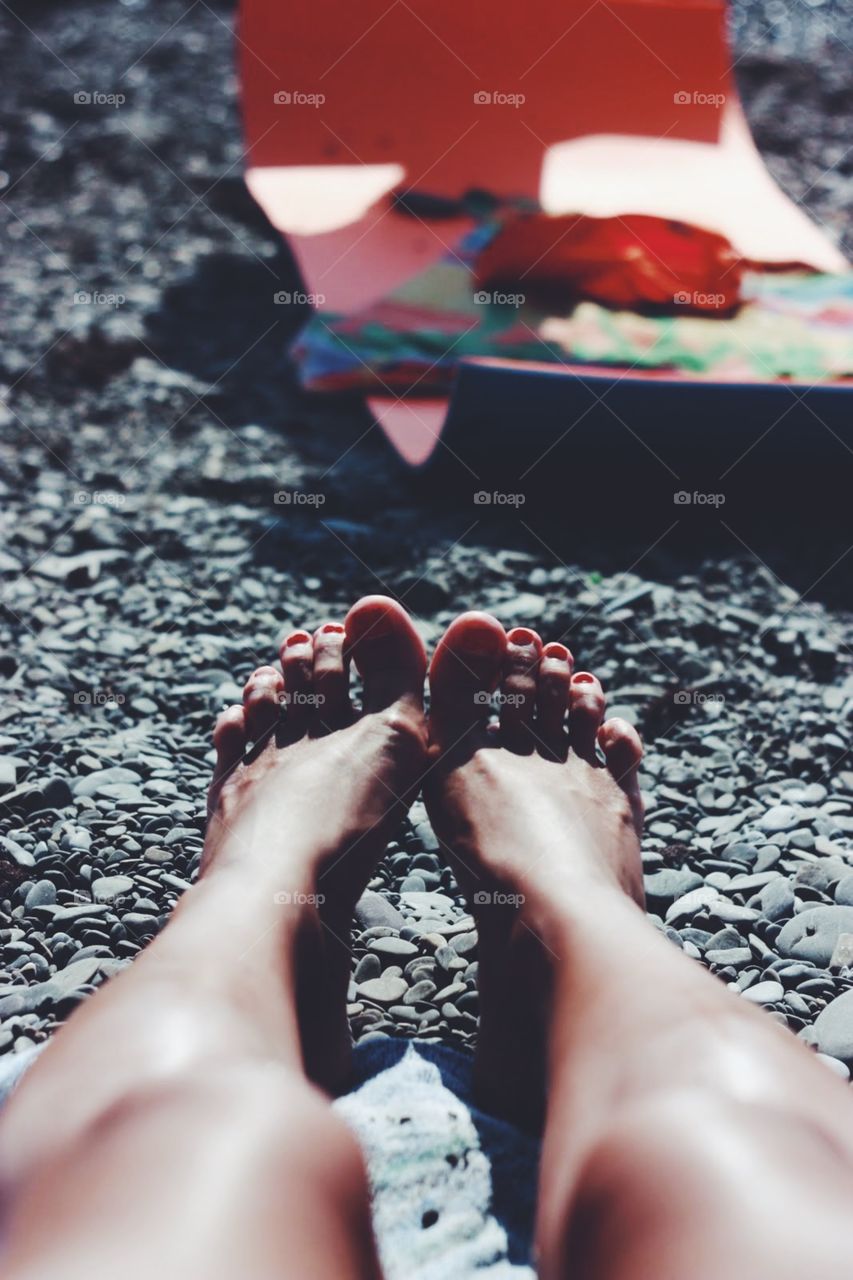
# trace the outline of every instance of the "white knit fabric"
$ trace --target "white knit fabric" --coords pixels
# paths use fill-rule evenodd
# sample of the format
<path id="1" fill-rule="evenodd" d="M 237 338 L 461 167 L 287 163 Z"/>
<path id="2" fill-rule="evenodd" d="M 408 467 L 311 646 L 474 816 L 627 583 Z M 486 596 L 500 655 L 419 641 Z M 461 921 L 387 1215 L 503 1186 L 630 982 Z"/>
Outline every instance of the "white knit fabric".
<path id="1" fill-rule="evenodd" d="M 365 1156 L 373 1199 L 373 1218 L 385 1280 L 463 1280 L 488 1276 L 490 1280 L 533 1280 L 533 1270 L 508 1261 L 506 1232 L 490 1213 L 492 1188 L 491 1169 L 467 1107 L 444 1086 L 438 1069 L 411 1046 L 398 1063 L 365 1082 L 358 1090 L 337 1100 L 334 1106 L 356 1134 Z"/>

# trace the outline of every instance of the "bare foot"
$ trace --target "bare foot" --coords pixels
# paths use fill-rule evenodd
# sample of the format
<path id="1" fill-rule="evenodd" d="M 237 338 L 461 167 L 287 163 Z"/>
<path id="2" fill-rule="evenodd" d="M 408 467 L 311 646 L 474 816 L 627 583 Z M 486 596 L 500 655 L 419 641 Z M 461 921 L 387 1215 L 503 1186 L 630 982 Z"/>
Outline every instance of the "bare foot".
<path id="1" fill-rule="evenodd" d="M 421 702 L 427 657 L 406 610 L 387 597 L 370 596 L 353 605 L 344 623 L 327 622 L 312 635 L 301 630 L 288 635 L 280 649 L 281 667 L 259 667 L 245 684 L 243 703 L 221 713 L 214 732 L 217 759 L 208 801 L 209 819 L 201 876 L 234 869 L 237 879 L 262 876 L 282 906 L 306 907 L 300 940 L 300 1027 L 307 1070 L 317 1082 L 332 1089 L 345 1073 L 350 1047 L 344 1000 L 350 967 L 349 936 L 353 909 L 387 843 L 413 800 L 426 760 L 426 733 Z M 351 659 L 364 681 L 363 711 L 356 713 L 350 701 L 348 668 Z"/>
<path id="2" fill-rule="evenodd" d="M 452 859 L 479 929 L 481 1014 L 477 1075 L 482 1103 L 533 1127 L 541 1117 L 549 983 L 548 924 L 559 899 L 602 887 L 624 891 L 642 906 L 643 888 L 639 843 L 643 809 L 636 775 L 643 750 L 635 729 L 623 720 L 603 721 L 605 700 L 599 681 L 588 672 L 573 673 L 572 655 L 562 644 L 543 645 L 536 633 L 519 627 L 506 634 L 498 621 L 485 613 L 467 613 L 456 619 L 439 644 L 431 664 L 430 753 L 434 761 L 426 778 L 425 799 L 433 826 Z M 488 727 L 493 693 L 500 710 L 499 728 Z"/>

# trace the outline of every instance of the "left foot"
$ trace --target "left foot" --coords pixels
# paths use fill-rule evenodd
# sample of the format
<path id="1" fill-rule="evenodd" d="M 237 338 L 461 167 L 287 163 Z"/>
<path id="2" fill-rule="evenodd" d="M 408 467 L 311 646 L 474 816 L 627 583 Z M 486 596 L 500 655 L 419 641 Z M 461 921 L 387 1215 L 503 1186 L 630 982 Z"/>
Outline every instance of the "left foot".
<path id="1" fill-rule="evenodd" d="M 426 661 L 423 645 L 405 609 L 388 598 L 373 595 L 354 604 L 344 623 L 328 622 L 313 633 L 293 631 L 280 647 L 281 667 L 259 667 L 245 684 L 243 703 L 221 713 L 214 732 L 217 759 L 208 802 L 209 822 L 200 875 L 207 878 L 224 869 L 261 880 L 283 906 L 307 906 L 300 929 L 299 974 L 310 975 L 300 998 L 300 1022 L 306 1068 L 317 1082 L 333 1088 L 346 1072 L 350 1044 L 345 1009 L 350 964 L 349 935 L 353 910 L 387 844 L 413 799 L 424 768 L 426 745 L 422 698 Z M 348 668 L 352 659 L 364 683 L 363 710 L 358 714 L 350 702 Z"/>

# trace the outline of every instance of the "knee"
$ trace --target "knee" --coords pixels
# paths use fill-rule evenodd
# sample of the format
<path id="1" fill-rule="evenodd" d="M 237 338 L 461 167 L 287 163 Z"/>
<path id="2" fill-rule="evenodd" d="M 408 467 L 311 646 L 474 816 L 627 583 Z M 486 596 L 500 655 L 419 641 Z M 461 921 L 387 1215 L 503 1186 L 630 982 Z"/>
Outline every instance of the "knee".
<path id="1" fill-rule="evenodd" d="M 588 1155 L 558 1230 L 551 1233 L 552 1255 L 560 1255 L 553 1274 L 565 1274 L 566 1259 L 573 1258 L 582 1275 L 630 1276 L 632 1280 L 667 1280 L 687 1274 L 698 1278 L 718 1275 L 731 1249 L 745 1258 L 758 1257 L 768 1263 L 766 1274 L 788 1275 L 789 1257 L 797 1255 L 797 1238 L 786 1240 L 786 1233 L 798 1220 L 804 1185 L 842 1189 L 845 1204 L 853 1192 L 853 1168 L 848 1154 L 808 1111 L 798 1112 L 776 1105 L 748 1102 L 701 1088 L 669 1095 L 662 1092 L 615 1113 L 609 1132 Z M 825 1202 L 827 1238 L 834 1236 L 835 1207 Z M 776 1273 L 768 1265 L 775 1258 Z"/>

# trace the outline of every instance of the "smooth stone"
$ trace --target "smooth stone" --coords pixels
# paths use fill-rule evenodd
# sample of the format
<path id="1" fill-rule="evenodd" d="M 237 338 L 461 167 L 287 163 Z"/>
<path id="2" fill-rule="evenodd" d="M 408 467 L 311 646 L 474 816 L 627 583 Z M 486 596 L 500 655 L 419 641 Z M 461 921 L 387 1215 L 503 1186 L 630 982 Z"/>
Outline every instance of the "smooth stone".
<path id="1" fill-rule="evenodd" d="M 710 887 L 704 885 L 689 892 L 672 903 L 667 910 L 665 918 L 667 923 L 672 923 L 681 919 L 685 919 L 697 913 L 703 908 L 718 904 L 720 900 L 718 891 Z"/>
<path id="2" fill-rule="evenodd" d="M 781 854 L 779 849 L 776 845 L 768 844 L 759 849 L 754 865 L 756 871 L 766 871 L 776 866 L 780 858 Z"/>
<path id="3" fill-rule="evenodd" d="M 109 910 L 107 904 L 85 903 L 78 905 L 58 908 L 53 915 L 54 923 L 58 924 L 72 922 L 83 917 L 96 916 Z"/>
<path id="4" fill-rule="evenodd" d="M 742 964 L 750 962 L 753 958 L 751 949 L 747 947 L 733 947 L 710 950 L 706 950 L 705 959 L 708 963 L 738 966 Z"/>
<path id="5" fill-rule="evenodd" d="M 43 996 L 55 1003 L 71 995 L 90 982 L 100 968 L 100 958 L 90 957 L 80 960 L 76 960 L 54 974 L 42 987 Z"/>
<path id="6" fill-rule="evenodd" d="M 842 878 L 837 884 L 835 892 L 835 902 L 839 905 L 849 906 L 853 907 L 853 872 Z"/>
<path id="7" fill-rule="evenodd" d="M 0 846 L 10 857 L 17 865 L 23 868 L 28 868 L 34 866 L 36 860 L 34 855 L 17 842 L 9 837 L 0 836 Z"/>
<path id="8" fill-rule="evenodd" d="M 749 865 L 753 864 L 759 855 L 759 851 L 756 846 L 748 842 L 738 841 L 727 846 L 723 852 L 725 858 Z"/>
<path id="9" fill-rule="evenodd" d="M 739 932 L 731 927 L 727 927 L 719 931 L 710 937 L 707 942 L 707 950 L 740 949 L 743 945 L 743 940 Z"/>
<path id="10" fill-rule="evenodd" d="M 130 877 L 119 875 L 107 877 L 102 877 L 93 881 L 91 888 L 93 897 L 96 902 L 105 903 L 111 902 L 116 898 L 130 892 L 134 889 L 134 882 Z"/>
<path id="11" fill-rule="evenodd" d="M 75 796 L 93 796 L 100 793 L 102 787 L 117 784 L 137 784 L 142 782 L 142 776 L 135 771 L 119 766 L 113 766 L 90 773 L 74 779 L 73 788 Z"/>
<path id="12" fill-rule="evenodd" d="M 369 944 L 369 950 L 383 957 L 396 961 L 410 959 L 418 954 L 418 949 L 416 945 L 394 935 L 385 937 L 373 939 Z"/>
<path id="13" fill-rule="evenodd" d="M 427 979 L 423 979 L 413 984 L 403 999 L 404 1005 L 415 1004 L 429 1000 L 435 993 L 437 988 L 435 983 Z"/>
<path id="14" fill-rule="evenodd" d="M 422 874 L 417 873 L 413 873 L 406 876 L 401 884 L 401 894 L 425 892 L 427 888 L 426 880 Z"/>
<path id="15" fill-rule="evenodd" d="M 455 904 L 451 898 L 446 895 L 436 891 L 423 891 L 401 890 L 400 896 L 401 902 L 415 914 L 422 917 L 447 917 L 453 913 Z"/>
<path id="16" fill-rule="evenodd" d="M 133 932 L 140 935 L 153 931 L 158 925 L 157 917 L 148 914 L 137 912 L 127 912 L 121 916 L 122 923 Z"/>
<path id="17" fill-rule="evenodd" d="M 42 880 L 35 883 L 27 893 L 25 900 L 25 907 L 29 909 L 38 906 L 46 906 L 54 904 L 56 900 L 56 888 L 52 881 Z"/>
<path id="18" fill-rule="evenodd" d="M 841 933 L 834 949 L 830 964 L 830 969 L 841 969 L 853 966 L 853 933 Z"/>
<path id="19" fill-rule="evenodd" d="M 457 954 L 452 945 L 446 944 L 438 948 L 435 953 L 435 958 L 440 967 L 448 973 L 457 972 L 467 968 L 467 961 Z"/>
<path id="20" fill-rule="evenodd" d="M 368 953 L 359 960 L 354 971 L 353 978 L 356 984 L 380 977 L 381 972 L 381 962 L 378 956 L 372 953 Z"/>
<path id="21" fill-rule="evenodd" d="M 763 1005 L 773 1003 L 781 999 L 784 995 L 784 988 L 780 982 L 771 980 L 756 983 L 743 992 L 743 998 L 752 1003 Z"/>
<path id="22" fill-rule="evenodd" d="M 794 828 L 800 820 L 800 814 L 798 810 L 790 805 L 780 804 L 771 807 L 758 819 L 756 824 L 759 829 L 765 832 L 771 833 L 788 831 Z"/>
<path id="23" fill-rule="evenodd" d="M 476 950 L 478 943 L 478 935 L 474 932 L 456 934 L 451 940 L 449 945 L 453 948 L 456 953 L 461 956 L 467 955 Z"/>
<path id="24" fill-rule="evenodd" d="M 432 827 L 428 821 L 418 821 L 413 824 L 414 835 L 421 843 L 425 850 L 436 850 L 440 847 Z"/>
<path id="25" fill-rule="evenodd" d="M 760 913 L 751 908 L 719 900 L 709 908 L 709 913 L 717 920 L 724 924 L 752 923 L 760 918 Z"/>
<path id="26" fill-rule="evenodd" d="M 819 906 L 802 911 L 785 924 L 778 935 L 775 945 L 782 956 L 810 961 L 823 967 L 829 964 L 841 934 L 853 932 L 853 907 L 843 906 Z"/>
<path id="27" fill-rule="evenodd" d="M 671 901 L 681 898 L 702 885 L 702 877 L 690 869 L 664 868 L 644 878 L 645 892 L 649 898 Z"/>
<path id="28" fill-rule="evenodd" d="M 826 893 L 833 880 L 832 870 L 818 863 L 807 863 L 799 868 L 796 873 L 794 883 L 796 887 L 806 887 L 821 893 Z"/>
<path id="29" fill-rule="evenodd" d="M 853 1062 L 853 990 L 849 990 L 836 998 L 821 1011 L 813 1025 L 814 1043 L 820 1052 L 842 1061 L 849 1065 Z"/>
<path id="30" fill-rule="evenodd" d="M 728 892 L 752 893 L 763 888 L 779 879 L 778 874 L 772 871 L 759 872 L 735 876 L 728 885 Z"/>
<path id="31" fill-rule="evenodd" d="M 785 916 L 791 915 L 794 911 L 795 897 L 792 887 L 786 879 L 780 878 L 772 881 L 762 890 L 759 898 L 761 910 L 769 920 L 775 921 Z"/>
<path id="32" fill-rule="evenodd" d="M 357 923 L 362 930 L 377 926 L 388 927 L 399 931 L 405 924 L 405 919 L 396 907 L 382 894 L 371 890 L 366 890 L 356 904 L 354 915 Z"/>
<path id="33" fill-rule="evenodd" d="M 358 991 L 359 997 L 373 1002 L 388 1006 L 396 1004 L 403 999 L 408 990 L 408 986 L 404 979 L 386 973 L 380 977 L 369 980 L 358 985 Z"/>
<path id="34" fill-rule="evenodd" d="M 444 1001 L 452 1002 L 460 996 L 466 993 L 468 989 L 465 983 L 456 981 L 438 991 L 436 997 L 436 1001 L 446 1002 Z"/>

